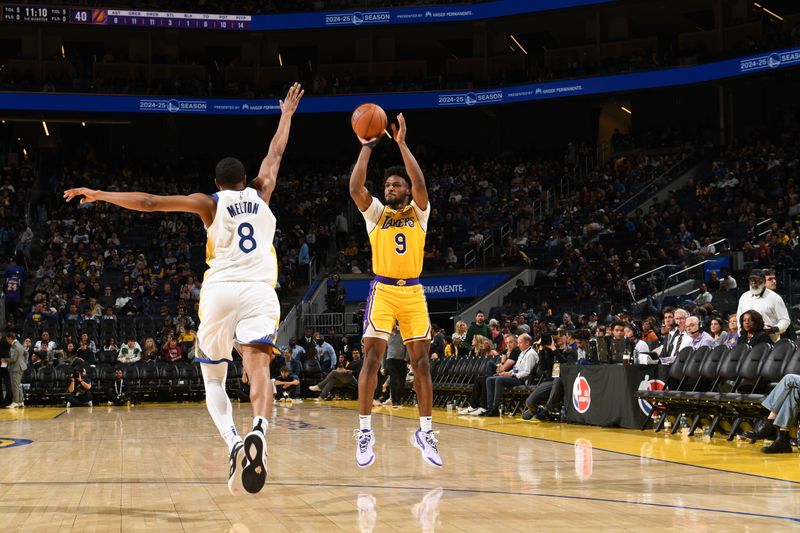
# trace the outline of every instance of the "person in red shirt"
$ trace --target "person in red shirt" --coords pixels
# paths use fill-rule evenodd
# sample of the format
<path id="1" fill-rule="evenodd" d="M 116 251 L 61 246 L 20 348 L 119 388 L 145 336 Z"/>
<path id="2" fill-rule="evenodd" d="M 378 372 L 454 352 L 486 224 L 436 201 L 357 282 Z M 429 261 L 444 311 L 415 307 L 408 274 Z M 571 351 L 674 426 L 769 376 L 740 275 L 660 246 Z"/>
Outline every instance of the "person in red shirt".
<path id="1" fill-rule="evenodd" d="M 162 348 L 163 356 L 166 361 L 174 363 L 182 359 L 182 353 L 181 349 L 176 340 L 171 336 L 165 343 Z"/>

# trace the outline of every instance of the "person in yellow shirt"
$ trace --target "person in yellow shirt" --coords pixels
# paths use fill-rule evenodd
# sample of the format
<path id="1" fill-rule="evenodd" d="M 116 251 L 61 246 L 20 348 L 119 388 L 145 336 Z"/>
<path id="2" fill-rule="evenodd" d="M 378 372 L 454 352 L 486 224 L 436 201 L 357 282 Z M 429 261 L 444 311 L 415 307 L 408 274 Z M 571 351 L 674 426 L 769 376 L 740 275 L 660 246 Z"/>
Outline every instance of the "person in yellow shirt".
<path id="1" fill-rule="evenodd" d="M 372 396 L 378 381 L 377 374 L 396 320 L 403 342 L 407 349 L 414 377 L 414 387 L 419 405 L 420 427 L 411 438 L 411 443 L 419 449 L 424 460 L 433 466 L 441 467 L 442 463 L 432 425 L 432 410 L 433 394 L 430 371 L 429 354 L 431 328 L 424 291 L 419 279 L 422 270 L 430 207 L 424 176 L 418 163 L 406 143 L 406 123 L 402 113 L 397 116 L 399 126 L 392 124 L 393 137 L 400 151 L 404 165 L 385 169 L 384 202 L 373 196 L 365 186 L 369 159 L 379 139 L 361 139 L 362 147 L 350 179 L 349 192 L 365 220 L 372 251 L 372 264 L 375 277 L 371 284 L 364 319 L 364 361 L 359 380 L 359 409 L 360 429 L 355 431 L 357 465 L 363 468 L 373 464 L 375 437 L 371 427 Z"/>

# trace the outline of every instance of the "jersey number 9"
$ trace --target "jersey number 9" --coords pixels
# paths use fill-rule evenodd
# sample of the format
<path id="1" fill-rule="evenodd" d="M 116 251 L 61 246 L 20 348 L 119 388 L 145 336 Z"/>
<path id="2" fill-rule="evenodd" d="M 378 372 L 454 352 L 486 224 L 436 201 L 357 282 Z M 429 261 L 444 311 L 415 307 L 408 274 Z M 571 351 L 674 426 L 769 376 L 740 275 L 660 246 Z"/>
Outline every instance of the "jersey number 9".
<path id="1" fill-rule="evenodd" d="M 395 250 L 397 254 L 401 255 L 405 254 L 406 250 L 407 250 L 406 237 L 403 233 L 398 233 L 395 237 L 395 242 L 397 246 Z"/>

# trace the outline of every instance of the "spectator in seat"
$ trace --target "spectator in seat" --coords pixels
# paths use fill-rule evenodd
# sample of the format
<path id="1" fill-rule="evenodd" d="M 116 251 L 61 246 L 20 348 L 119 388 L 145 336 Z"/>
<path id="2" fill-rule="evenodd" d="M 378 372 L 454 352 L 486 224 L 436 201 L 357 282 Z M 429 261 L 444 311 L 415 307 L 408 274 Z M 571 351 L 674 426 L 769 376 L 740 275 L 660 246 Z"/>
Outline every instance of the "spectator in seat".
<path id="1" fill-rule="evenodd" d="M 314 339 L 314 335 L 311 328 L 305 328 L 303 336 L 299 339 L 297 343 L 308 355 L 315 346 Z M 314 354 L 316 351 L 314 348 Z"/>
<path id="2" fill-rule="evenodd" d="M 289 368 L 286 366 L 281 366 L 279 375 L 275 378 L 272 379 L 273 387 L 276 397 L 278 401 L 284 400 L 291 401 L 300 397 L 298 395 L 300 387 L 300 382 L 299 377 L 295 374 L 291 374 Z"/>
<path id="3" fill-rule="evenodd" d="M 112 352 L 117 354 L 119 350 L 115 337 L 112 336 L 107 338 L 104 344 L 103 349 L 104 352 Z"/>
<path id="4" fill-rule="evenodd" d="M 144 361 L 154 361 L 158 359 L 159 351 L 153 338 L 148 338 L 145 340 L 145 344 L 142 349 L 141 360 Z"/>
<path id="5" fill-rule="evenodd" d="M 658 344 L 659 338 L 655 330 L 656 330 L 658 324 L 657 319 L 653 316 L 649 316 L 643 320 L 642 325 L 642 340 L 652 347 Z"/>
<path id="6" fill-rule="evenodd" d="M 499 321 L 495 319 L 491 319 L 489 322 L 491 335 L 490 338 L 491 341 L 498 352 L 503 350 L 503 346 L 504 336 L 501 330 Z"/>
<path id="7" fill-rule="evenodd" d="M 122 367 L 115 368 L 114 381 L 107 392 L 109 398 L 108 405 L 122 406 L 128 403 L 135 403 L 133 400 L 133 395 L 129 383 L 124 378 L 124 371 Z"/>
<path id="8" fill-rule="evenodd" d="M 747 344 L 753 346 L 763 343 L 768 343 L 772 344 L 772 340 L 769 334 L 765 332 L 764 320 L 759 312 L 754 310 L 748 310 L 743 313 L 740 318 L 739 337 L 737 344 Z"/>
<path id="9" fill-rule="evenodd" d="M 33 350 L 36 354 L 39 360 L 46 361 L 50 361 L 57 350 L 57 344 L 50 339 L 50 333 L 47 331 L 43 331 L 41 335 L 41 339 L 35 343 Z"/>
<path id="10" fill-rule="evenodd" d="M 739 324 L 736 313 L 733 313 L 728 316 L 727 324 L 728 324 L 727 331 L 728 334 L 724 344 L 730 347 L 734 346 L 738 343 L 739 335 Z"/>
<path id="11" fill-rule="evenodd" d="M 191 327 L 185 324 L 185 322 L 182 318 L 182 324 L 178 328 L 178 334 L 177 341 L 180 346 L 183 353 L 190 353 L 197 339 L 195 330 Z"/>
<path id="12" fill-rule="evenodd" d="M 736 280 L 725 267 L 721 269 L 720 289 L 724 291 L 730 291 L 738 289 L 738 284 Z"/>
<path id="13" fill-rule="evenodd" d="M 728 337 L 727 326 L 725 322 L 721 317 L 713 316 L 709 321 L 709 333 L 713 339 L 716 346 L 722 345 L 726 343 Z"/>
<path id="14" fill-rule="evenodd" d="M 292 353 L 290 349 L 287 348 L 283 350 L 283 365 L 289 368 L 291 374 L 294 374 L 300 376 L 302 373 L 302 364 L 297 360 L 292 357 Z"/>
<path id="15" fill-rule="evenodd" d="M 337 349 L 338 354 L 344 354 L 349 361 L 352 351 L 353 347 L 348 337 L 343 335 L 340 340 L 339 345 Z"/>
<path id="16" fill-rule="evenodd" d="M 787 309 L 781 297 L 766 286 L 766 277 L 764 271 L 759 269 L 753 269 L 749 277 L 749 290 L 741 295 L 737 311 L 740 322 L 744 313 L 749 310 L 757 311 L 763 319 L 764 329 L 771 337 L 774 343 L 786 331 L 791 322 Z"/>
<path id="17" fill-rule="evenodd" d="M 93 322 L 98 323 L 98 320 L 91 307 L 87 305 L 85 308 L 81 317 L 80 324 L 82 328 L 85 327 L 87 322 Z"/>
<path id="18" fill-rule="evenodd" d="M 91 350 L 86 341 L 80 340 L 78 345 L 77 354 L 78 358 L 86 362 L 87 364 L 92 365 L 96 363 L 96 356 L 95 352 Z"/>
<path id="19" fill-rule="evenodd" d="M 713 297 L 711 293 L 707 289 L 707 285 L 704 283 L 700 283 L 698 290 L 699 291 L 693 302 L 697 306 L 701 306 L 712 302 Z"/>
<path id="20" fill-rule="evenodd" d="M 305 360 L 306 351 L 303 347 L 299 345 L 294 337 L 289 339 L 289 348 L 292 354 L 292 358 L 302 364 Z"/>
<path id="21" fill-rule="evenodd" d="M 113 294 L 111 286 L 105 286 L 103 290 L 103 294 L 99 297 L 99 301 L 106 310 L 106 316 L 108 313 L 108 308 L 113 308 L 116 301 L 116 299 Z M 113 314 L 113 309 L 112 310 L 112 316 Z"/>
<path id="22" fill-rule="evenodd" d="M 82 319 L 81 315 L 78 310 L 77 305 L 73 303 L 70 303 L 68 309 L 68 310 L 65 316 L 65 320 L 71 320 L 75 321 L 78 325 L 82 324 Z"/>
<path id="23" fill-rule="evenodd" d="M 323 336 L 316 332 L 314 339 L 315 348 L 321 366 L 324 373 L 330 372 L 335 366 L 337 358 L 335 350 L 330 344 L 326 342 Z"/>
<path id="24" fill-rule="evenodd" d="M 709 280 L 707 284 L 707 289 L 712 292 L 716 292 L 720 290 L 720 281 L 718 276 L 717 271 L 711 271 L 709 274 Z"/>
<path id="25" fill-rule="evenodd" d="M 770 411 L 769 415 L 756 426 L 753 431 L 745 432 L 743 436 L 750 438 L 752 442 L 761 439 L 775 438 L 771 445 L 762 448 L 762 453 L 789 453 L 793 451 L 789 433 L 790 428 L 796 428 L 798 423 L 798 416 L 800 412 L 800 375 L 794 374 L 786 374 L 761 404 Z"/>
<path id="26" fill-rule="evenodd" d="M 562 364 L 576 363 L 578 356 L 577 351 L 560 349 L 551 334 L 544 334 L 540 340 L 539 347 L 539 362 L 537 366 L 537 372 L 543 377 L 543 381 L 536 388 L 525 400 L 525 409 L 522 414 L 523 420 L 531 420 L 534 416 L 537 420 L 544 421 L 557 418 L 553 413 L 559 411 L 563 402 L 563 385 L 560 378 L 560 368 Z M 578 351 L 588 352 L 588 343 L 592 335 L 587 330 L 578 330 L 573 333 Z"/>
<path id="27" fill-rule="evenodd" d="M 72 365 L 78 358 L 77 348 L 74 343 L 70 341 L 71 342 L 67 342 L 65 350 L 59 353 L 58 360 L 58 364 L 65 364 Z M 86 362 L 82 360 L 78 362 Z"/>
<path id="28" fill-rule="evenodd" d="M 458 268 L 458 258 L 454 252 L 453 247 L 447 247 L 445 257 L 445 262 L 447 269 L 452 270 Z"/>
<path id="29" fill-rule="evenodd" d="M 73 370 L 67 391 L 69 395 L 66 407 L 92 406 L 92 380 L 87 375 L 86 368 L 78 367 Z"/>
<path id="30" fill-rule="evenodd" d="M 182 351 L 175 338 L 171 334 L 167 340 L 162 347 L 162 352 L 164 360 L 173 363 L 180 361 L 183 357 Z"/>
<path id="31" fill-rule="evenodd" d="M 346 294 L 346 289 L 342 283 L 339 275 L 335 273 L 327 283 L 326 301 L 327 311 L 330 312 L 344 312 L 344 305 Z"/>
<path id="32" fill-rule="evenodd" d="M 89 337 L 88 333 L 82 332 L 79 340 L 79 344 L 86 344 L 86 347 L 91 351 L 93 355 L 96 353 L 97 349 L 95 342 Z"/>
<path id="33" fill-rule="evenodd" d="M 671 364 L 679 351 L 690 343 L 690 339 L 686 333 L 686 323 L 689 313 L 684 309 L 676 309 L 674 312 L 674 319 L 676 327 L 671 337 L 666 354 L 662 351 L 661 356 L 662 360 L 662 364 Z"/>
<path id="34" fill-rule="evenodd" d="M 500 401 L 505 388 L 523 384 L 525 379 L 533 372 L 539 358 L 535 350 L 533 349 L 531 337 L 527 334 L 523 334 L 518 337 L 518 344 L 521 352 L 517 363 L 511 370 L 500 373 L 487 379 L 486 384 L 486 391 L 488 411 L 483 416 L 499 416 L 499 411 Z"/>
<path id="35" fill-rule="evenodd" d="M 632 323 L 624 323 L 624 338 L 633 343 L 634 355 L 641 353 L 650 352 L 650 349 L 647 343 L 641 338 L 641 334 L 638 327 Z"/>
<path id="36" fill-rule="evenodd" d="M 488 378 L 512 370 L 519 357 L 520 351 L 517 345 L 517 337 L 511 333 L 505 336 L 505 349 L 501 355 L 499 361 L 491 360 L 487 360 L 486 366 L 484 372 L 480 375 L 476 376 L 469 405 L 458 410 L 458 415 L 467 415 L 480 416 L 488 412 L 486 400 L 486 382 Z"/>
<path id="37" fill-rule="evenodd" d="M 122 364 L 131 364 L 141 360 L 142 349 L 134 337 L 129 337 L 126 344 L 121 347 L 118 354 L 118 361 Z"/>
<path id="38" fill-rule="evenodd" d="M 452 355 L 459 355 L 468 353 L 470 350 L 471 341 L 467 343 L 467 335 L 468 329 L 467 324 L 463 321 L 458 321 L 455 326 L 455 331 L 452 336 L 452 341 L 456 348 L 456 352 Z"/>
<path id="39" fill-rule="evenodd" d="M 468 345 L 472 345 L 472 338 L 476 335 L 481 335 L 487 338 L 491 338 L 491 331 L 489 326 L 485 321 L 485 314 L 482 310 L 478 310 L 476 314 L 475 321 L 469 326 L 465 340 Z"/>
<path id="40" fill-rule="evenodd" d="M 438 359 L 445 356 L 445 347 L 446 343 L 445 336 L 440 328 L 437 324 L 432 324 L 431 329 L 432 339 L 431 337 L 430 355 L 431 359 Z"/>
<path id="41" fill-rule="evenodd" d="M 487 338 L 481 335 L 475 335 L 472 340 L 472 348 L 469 353 L 470 357 L 489 357 L 493 348 L 491 341 Z"/>
<path id="42" fill-rule="evenodd" d="M 686 319 L 686 332 L 690 339 L 689 345 L 694 349 L 696 349 L 704 346 L 713 347 L 716 345 L 714 338 L 708 333 L 703 330 L 700 325 L 700 317 L 693 315 Z"/>
<path id="43" fill-rule="evenodd" d="M 358 384 L 357 381 L 362 365 L 361 353 L 358 348 L 354 348 L 351 353 L 352 360 L 344 368 L 331 371 L 319 384 L 309 387 L 309 391 L 320 392 L 319 398 L 323 400 L 328 400 L 332 398 L 332 391 L 336 388 L 347 386 L 357 388 Z"/>

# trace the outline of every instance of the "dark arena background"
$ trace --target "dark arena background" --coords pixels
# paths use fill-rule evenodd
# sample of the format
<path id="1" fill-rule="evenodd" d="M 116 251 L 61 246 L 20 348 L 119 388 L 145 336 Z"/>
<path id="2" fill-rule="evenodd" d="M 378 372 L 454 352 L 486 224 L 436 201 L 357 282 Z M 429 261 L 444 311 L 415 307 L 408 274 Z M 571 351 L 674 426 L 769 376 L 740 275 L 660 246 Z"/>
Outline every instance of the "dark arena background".
<path id="1" fill-rule="evenodd" d="M 564 531 L 800 531 L 800 345 L 800 3 L 788 0 L 332 0 L 239 0 L 0 2 L 0 327 L 0 528 L 3 532 L 122 531 Z M 229 155 L 243 162 L 248 182 L 258 177 L 293 83 L 303 87 L 271 198 L 280 323 L 263 341 L 275 345 L 268 381 L 251 380 L 241 354 L 204 354 L 197 344 L 204 273 L 216 255 L 200 217 L 179 211 L 127 210 L 105 201 L 65 201 L 65 191 L 142 192 L 157 195 L 215 194 L 216 163 Z M 363 103 L 380 105 L 389 119 L 366 169 L 366 189 L 383 203 L 384 170 L 405 161 L 391 129 L 404 114 L 408 146 L 423 171 L 430 207 L 420 280 L 431 326 L 422 340 L 403 346 L 402 328 L 390 338 L 385 359 L 361 340 L 377 312 L 373 300 L 387 274 L 373 271 L 372 229 L 351 197 L 350 179 L 362 145 L 351 127 L 352 112 Z M 222 368 L 229 415 L 245 436 L 259 400 L 271 394 L 266 485 L 256 494 L 231 494 L 228 455 L 215 422 L 203 366 Z M 444 465 L 436 469 L 420 448 L 429 371 L 433 395 L 432 441 Z M 374 429 L 374 464 L 362 469 L 353 461 Z M 402 232 L 389 265 L 409 261 Z M 417 279 L 392 280 L 392 290 L 413 290 Z M 374 392 L 366 386 L 367 366 L 379 373 Z M 224 359 L 221 366 L 196 361 L 212 355 Z"/>

